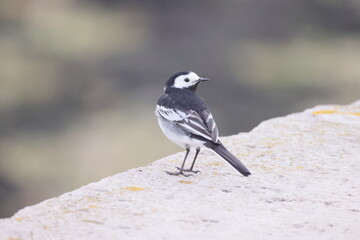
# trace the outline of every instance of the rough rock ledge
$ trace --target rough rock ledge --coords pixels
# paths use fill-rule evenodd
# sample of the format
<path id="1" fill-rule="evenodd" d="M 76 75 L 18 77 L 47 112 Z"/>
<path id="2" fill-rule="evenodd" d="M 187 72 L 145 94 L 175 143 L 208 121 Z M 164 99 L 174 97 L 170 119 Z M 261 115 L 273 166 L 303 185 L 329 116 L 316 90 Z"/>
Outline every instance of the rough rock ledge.
<path id="1" fill-rule="evenodd" d="M 242 176 L 228 164 L 209 151 L 201 152 L 197 166 L 201 173 L 187 178 L 167 175 L 163 170 L 172 170 L 182 162 L 183 153 L 174 154 L 144 167 L 133 169 L 101 180 L 60 196 L 23 209 L 10 218 L 0 220 L 0 240 L 56 239 L 224 239 L 360 239 L 360 100 L 353 104 L 346 106 L 329 105 L 316 107 L 302 112 L 265 121 L 250 132 L 222 138 L 224 143 L 253 173 L 248 179 Z"/>

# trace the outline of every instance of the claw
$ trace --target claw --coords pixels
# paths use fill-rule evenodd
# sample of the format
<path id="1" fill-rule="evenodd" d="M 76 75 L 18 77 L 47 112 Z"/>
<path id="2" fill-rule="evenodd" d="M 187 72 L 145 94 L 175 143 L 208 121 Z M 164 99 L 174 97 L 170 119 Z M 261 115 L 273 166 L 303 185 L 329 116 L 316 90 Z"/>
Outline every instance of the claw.
<path id="1" fill-rule="evenodd" d="M 176 172 L 171 172 L 165 171 L 167 174 L 175 176 L 182 175 L 185 177 L 194 176 L 191 174 L 186 174 L 182 171 Z"/>
<path id="2" fill-rule="evenodd" d="M 197 174 L 197 173 L 201 173 L 201 171 L 189 169 L 184 169 L 181 171 L 186 172 L 191 172 Z M 176 167 L 177 170 L 182 170 L 178 167 Z"/>

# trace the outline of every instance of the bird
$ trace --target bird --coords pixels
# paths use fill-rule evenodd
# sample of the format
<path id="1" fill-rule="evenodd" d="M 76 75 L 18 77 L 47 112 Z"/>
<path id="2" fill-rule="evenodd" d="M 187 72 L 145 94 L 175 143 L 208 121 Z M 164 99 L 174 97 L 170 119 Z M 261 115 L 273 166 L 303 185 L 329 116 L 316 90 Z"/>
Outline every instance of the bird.
<path id="1" fill-rule="evenodd" d="M 209 81 L 211 79 L 200 77 L 195 73 L 191 71 L 182 71 L 173 75 L 166 81 L 163 94 L 158 98 L 155 114 L 157 117 L 160 128 L 166 137 L 176 144 L 185 149 L 185 156 L 181 166 L 177 172 L 173 172 L 165 171 L 170 175 L 182 175 L 186 177 L 193 175 L 185 172 L 196 173 L 200 172 L 193 170 L 195 162 L 202 147 L 211 149 L 225 160 L 239 172 L 246 177 L 252 174 L 232 153 L 230 153 L 225 147 L 219 139 L 218 129 L 211 113 L 205 102 L 196 92 L 197 88 L 200 83 Z M 185 169 L 184 167 L 191 148 L 195 148 L 196 150 L 193 161 L 189 169 Z"/>

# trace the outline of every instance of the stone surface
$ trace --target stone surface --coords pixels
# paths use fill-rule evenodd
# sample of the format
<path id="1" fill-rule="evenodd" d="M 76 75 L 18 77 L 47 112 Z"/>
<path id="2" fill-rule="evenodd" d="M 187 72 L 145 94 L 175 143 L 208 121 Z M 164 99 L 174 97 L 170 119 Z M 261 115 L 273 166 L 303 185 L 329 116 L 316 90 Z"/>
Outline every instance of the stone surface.
<path id="1" fill-rule="evenodd" d="M 210 151 L 201 151 L 196 168 L 202 172 L 192 177 L 170 176 L 163 171 L 173 169 L 181 164 L 184 153 L 175 154 L 155 162 L 148 166 L 130 170 L 104 179 L 60 196 L 23 209 L 10 218 L 0 220 L 0 240 L 51 239 L 355 239 L 360 238 L 360 101 L 348 106 L 318 106 L 303 112 L 269 120 L 262 123 L 250 132 L 223 138 L 224 143 L 253 173 L 249 178 L 243 177 L 228 164 Z"/>

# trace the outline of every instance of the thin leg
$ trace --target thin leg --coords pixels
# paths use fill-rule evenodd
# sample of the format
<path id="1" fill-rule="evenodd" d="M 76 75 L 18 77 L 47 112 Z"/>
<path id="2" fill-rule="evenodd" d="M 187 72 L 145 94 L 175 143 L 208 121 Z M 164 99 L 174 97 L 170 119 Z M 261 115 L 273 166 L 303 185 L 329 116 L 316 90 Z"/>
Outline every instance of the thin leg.
<path id="1" fill-rule="evenodd" d="M 186 148 L 186 153 L 181 167 L 179 171 L 180 172 L 170 172 L 166 171 L 166 173 L 168 173 L 170 175 L 180 175 L 180 174 L 186 177 L 190 176 L 191 175 L 185 174 L 184 173 L 183 169 L 188 155 L 190 151 L 190 148 Z"/>
<path id="2" fill-rule="evenodd" d="M 201 171 L 194 171 L 193 168 L 198 155 L 200 151 L 200 147 L 196 148 L 196 151 L 194 159 L 190 168 L 188 169 L 182 169 L 183 172 L 189 172 L 198 173 Z M 177 169 L 181 170 L 180 168 Z"/>
<path id="3" fill-rule="evenodd" d="M 200 147 L 196 148 L 196 151 L 194 159 L 191 166 L 189 170 L 192 171 L 193 171 L 193 168 L 198 155 L 200 151 Z"/>

